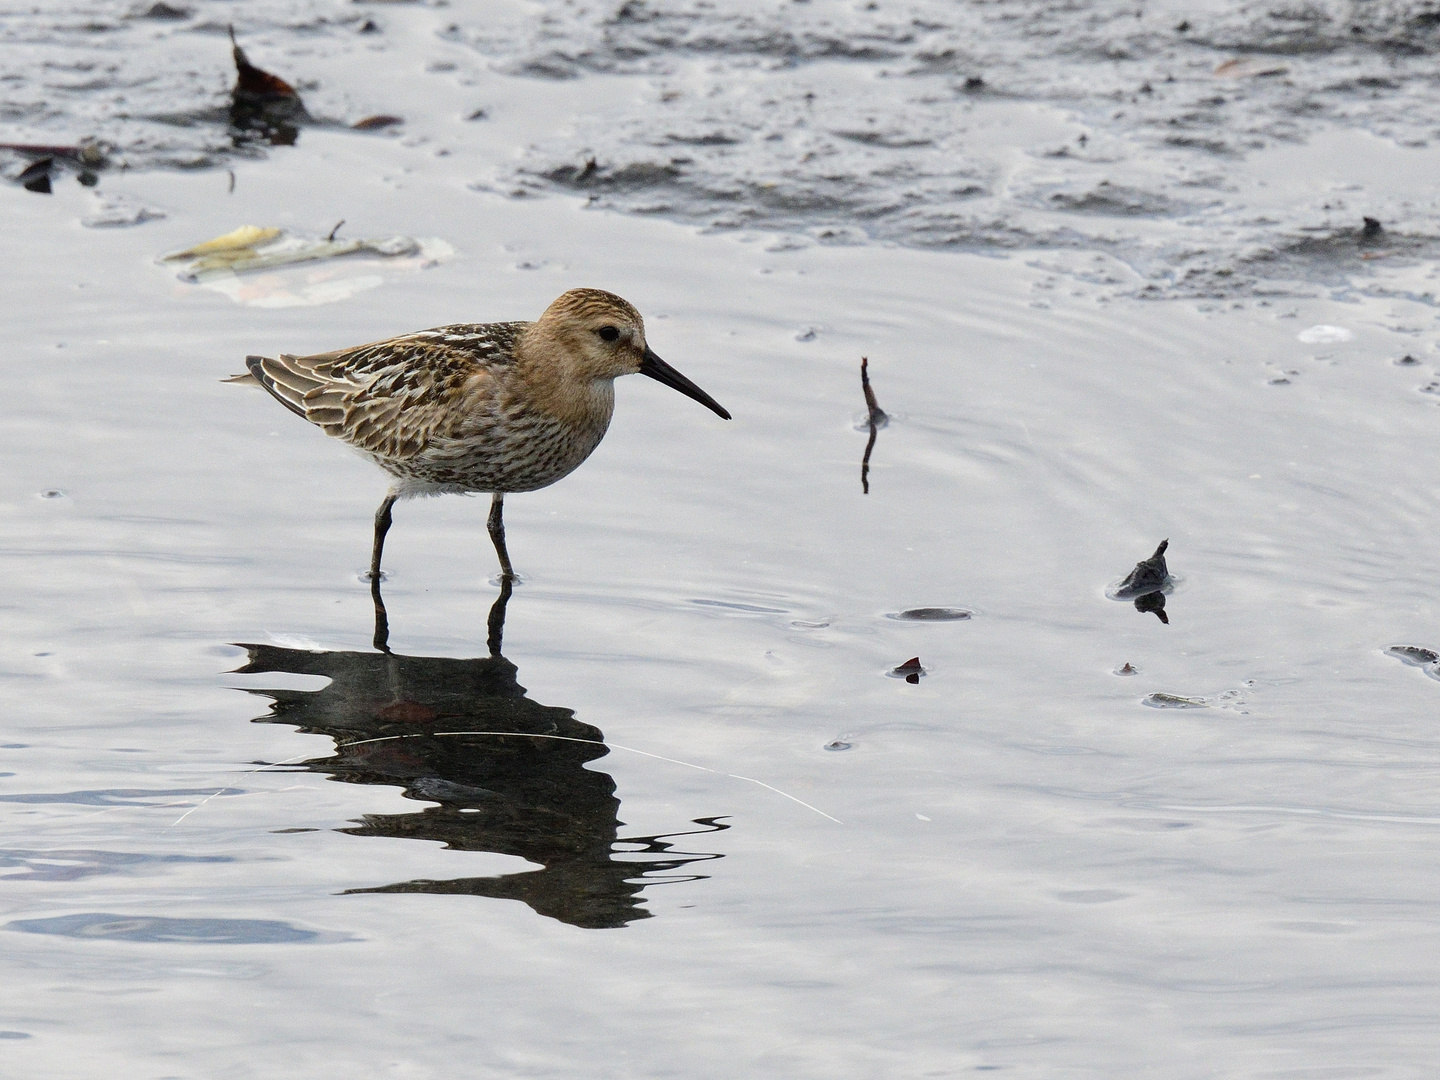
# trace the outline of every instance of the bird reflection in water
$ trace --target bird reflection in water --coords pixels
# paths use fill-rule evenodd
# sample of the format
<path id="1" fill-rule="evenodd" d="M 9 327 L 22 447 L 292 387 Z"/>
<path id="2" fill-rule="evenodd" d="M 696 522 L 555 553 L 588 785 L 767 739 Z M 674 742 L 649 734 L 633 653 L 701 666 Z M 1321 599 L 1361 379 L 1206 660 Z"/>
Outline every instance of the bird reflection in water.
<path id="1" fill-rule="evenodd" d="M 373 580 L 377 652 L 315 652 L 264 645 L 245 645 L 250 657 L 239 673 L 281 672 L 327 676 L 332 682 L 319 691 L 252 690 L 274 699 L 271 713 L 256 722 L 284 723 L 336 740 L 336 754 L 295 766 L 345 782 L 403 787 L 405 796 L 434 804 L 414 813 L 366 815 L 343 833 L 439 841 L 451 849 L 495 852 L 524 858 L 542 868 L 504 875 L 443 880 L 414 880 L 348 892 L 464 894 L 523 901 L 538 913 L 583 928 L 615 928 L 650 916 L 639 895 L 649 885 L 704 879 L 687 869 L 692 863 L 721 858 L 721 854 L 676 851 L 673 838 L 728 829 L 718 818 L 697 818 L 698 830 L 622 839 L 613 777 L 585 765 L 610 753 L 599 728 L 577 721 L 572 710 L 538 704 L 516 681 L 517 667 L 500 654 L 505 611 L 513 585 L 506 579 L 489 618 L 489 657 L 470 659 L 397 655 L 388 650 L 388 624 L 378 580 Z"/>

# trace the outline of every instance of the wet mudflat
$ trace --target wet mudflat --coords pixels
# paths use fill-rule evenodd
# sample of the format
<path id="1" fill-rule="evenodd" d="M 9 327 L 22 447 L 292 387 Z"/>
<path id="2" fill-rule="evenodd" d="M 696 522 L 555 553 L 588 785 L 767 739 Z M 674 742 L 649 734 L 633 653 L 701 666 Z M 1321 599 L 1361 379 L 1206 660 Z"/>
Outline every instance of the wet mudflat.
<path id="1" fill-rule="evenodd" d="M 398 72 L 349 91 L 408 120 L 394 137 L 304 128 L 295 144 L 199 171 L 105 171 L 94 190 L 62 176 L 50 195 L 0 188 L 6 259 L 3 664 L 0 1071 L 17 1076 L 925 1076 L 1420 1076 L 1432 1061 L 1440 751 L 1434 458 L 1440 419 L 1432 263 L 1357 260 L 1313 288 L 1147 302 L 1147 271 L 1104 250 L 933 252 L 682 223 L 493 190 L 540 125 L 561 141 L 583 106 L 633 100 L 623 72 L 552 82 L 503 72 L 461 77 L 470 42 L 449 37 L 443 11 L 381 9 Z M 380 472 L 255 391 L 220 383 L 251 353 L 314 352 L 458 320 L 530 318 L 575 284 L 614 289 L 645 313 L 650 344 L 731 409 L 729 424 L 651 381 L 621 379 L 612 429 L 589 463 L 554 487 L 506 501 L 510 551 L 522 576 L 499 620 L 483 498 L 401 503 L 385 554 L 389 654 L 378 652 L 366 567 Z M 353 256 L 194 283 L 155 259 L 250 223 L 323 239 L 341 217 L 345 235 L 443 241 L 428 257 Z M 1165 538 L 1167 624 L 1106 594 Z M 1347 181 L 1321 140 L 1274 179 L 1301 189 L 1317 171 Z M 161 213 L 130 228 L 84 228 L 99 199 Z M 338 116 L 339 59 L 306 106 Z M 860 357 L 888 421 L 871 440 Z M 924 678 L 886 677 L 915 656 Z M 236 29 L 255 63 L 280 66 Z"/>

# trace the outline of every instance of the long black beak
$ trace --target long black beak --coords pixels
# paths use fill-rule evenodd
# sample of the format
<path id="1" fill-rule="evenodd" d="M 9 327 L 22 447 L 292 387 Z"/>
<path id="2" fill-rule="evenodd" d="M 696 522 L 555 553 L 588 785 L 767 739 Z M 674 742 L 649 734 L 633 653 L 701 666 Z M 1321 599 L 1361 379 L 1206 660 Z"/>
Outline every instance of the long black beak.
<path id="1" fill-rule="evenodd" d="M 701 389 L 662 359 L 647 346 L 640 367 L 640 373 L 664 384 L 701 403 L 724 419 L 731 420 L 731 414 Z"/>

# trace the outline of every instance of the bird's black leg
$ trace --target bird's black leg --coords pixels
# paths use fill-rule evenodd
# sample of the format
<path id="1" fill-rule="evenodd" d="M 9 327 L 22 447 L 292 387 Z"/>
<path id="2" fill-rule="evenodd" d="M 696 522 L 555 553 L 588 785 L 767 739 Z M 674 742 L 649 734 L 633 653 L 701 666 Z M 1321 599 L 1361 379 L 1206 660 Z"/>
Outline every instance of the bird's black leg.
<path id="1" fill-rule="evenodd" d="M 502 581 L 514 581 L 515 575 L 506 549 L 503 519 L 503 492 L 494 492 L 492 506 L 487 523 L 489 533 L 500 561 L 502 572 Z"/>
<path id="2" fill-rule="evenodd" d="M 385 497 L 376 513 L 371 565 L 369 574 L 372 580 L 378 581 L 381 573 L 381 563 L 384 541 L 392 522 L 391 509 L 398 497 L 394 492 Z"/>

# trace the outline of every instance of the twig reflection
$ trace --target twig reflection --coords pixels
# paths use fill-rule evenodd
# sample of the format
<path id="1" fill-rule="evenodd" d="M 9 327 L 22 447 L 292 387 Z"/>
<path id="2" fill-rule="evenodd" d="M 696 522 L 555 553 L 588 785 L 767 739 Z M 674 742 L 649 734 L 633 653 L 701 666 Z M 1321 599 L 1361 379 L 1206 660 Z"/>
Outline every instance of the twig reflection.
<path id="1" fill-rule="evenodd" d="M 867 420 L 869 436 L 862 460 L 861 476 L 863 494 L 869 494 L 868 474 L 871 455 L 877 439 L 878 430 L 888 424 L 889 416 L 879 407 L 868 376 L 868 358 L 862 357 L 861 366 L 861 376 L 862 390 L 867 408 Z"/>

